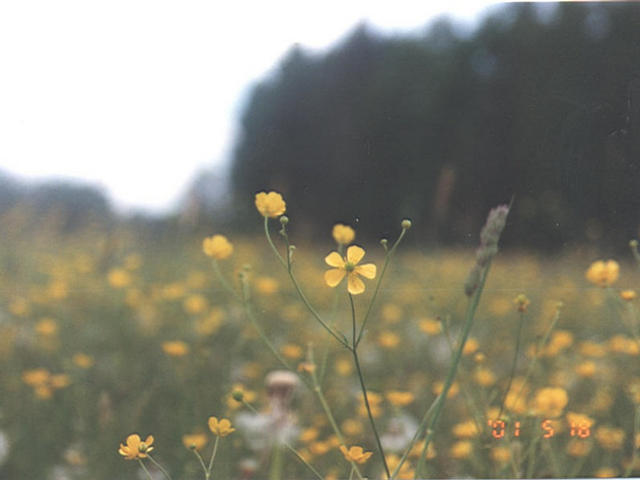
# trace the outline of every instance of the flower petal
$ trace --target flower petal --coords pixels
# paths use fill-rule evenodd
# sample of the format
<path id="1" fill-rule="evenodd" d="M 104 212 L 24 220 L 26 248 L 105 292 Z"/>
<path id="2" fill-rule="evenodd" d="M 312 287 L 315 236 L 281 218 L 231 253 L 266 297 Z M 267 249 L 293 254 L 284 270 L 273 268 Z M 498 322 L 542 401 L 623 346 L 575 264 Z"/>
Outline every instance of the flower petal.
<path id="1" fill-rule="evenodd" d="M 338 252 L 333 251 L 325 258 L 325 262 L 330 266 L 338 268 L 344 267 L 345 262 Z"/>
<path id="2" fill-rule="evenodd" d="M 332 269 L 325 272 L 324 277 L 326 284 L 332 288 L 337 286 L 341 282 L 347 272 L 343 269 Z"/>
<path id="3" fill-rule="evenodd" d="M 355 265 L 364 257 L 365 253 L 364 249 L 356 245 L 351 245 L 347 250 L 347 259 L 351 264 Z"/>
<path id="4" fill-rule="evenodd" d="M 360 265 L 355 267 L 355 273 L 359 274 L 365 277 L 366 278 L 371 279 L 375 278 L 376 274 L 376 265 L 369 263 L 371 264 Z"/>
<path id="5" fill-rule="evenodd" d="M 348 292 L 353 295 L 360 294 L 364 292 L 365 288 L 364 282 L 354 273 L 350 273 L 348 277 Z"/>

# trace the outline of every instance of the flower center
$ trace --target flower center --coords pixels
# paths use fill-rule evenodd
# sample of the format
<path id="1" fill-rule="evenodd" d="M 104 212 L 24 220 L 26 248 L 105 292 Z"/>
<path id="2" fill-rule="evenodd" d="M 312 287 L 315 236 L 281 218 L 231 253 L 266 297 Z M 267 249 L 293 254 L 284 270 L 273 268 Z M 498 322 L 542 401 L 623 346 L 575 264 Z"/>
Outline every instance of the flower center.
<path id="1" fill-rule="evenodd" d="M 353 272 L 355 269 L 356 265 L 352 263 L 347 261 L 344 266 L 346 272 L 349 273 Z"/>

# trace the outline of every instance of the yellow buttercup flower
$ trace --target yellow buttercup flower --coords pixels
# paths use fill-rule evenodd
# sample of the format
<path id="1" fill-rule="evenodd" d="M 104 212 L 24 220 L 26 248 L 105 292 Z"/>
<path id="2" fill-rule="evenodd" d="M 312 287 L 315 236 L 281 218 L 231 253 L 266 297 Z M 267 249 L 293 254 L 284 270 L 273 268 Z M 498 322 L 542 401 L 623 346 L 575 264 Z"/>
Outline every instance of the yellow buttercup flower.
<path id="1" fill-rule="evenodd" d="M 203 240 L 203 250 L 206 255 L 218 260 L 222 260 L 228 258 L 233 252 L 233 246 L 225 236 L 221 235 L 214 235 Z"/>
<path id="2" fill-rule="evenodd" d="M 636 292 L 633 290 L 625 290 L 620 292 L 620 296 L 623 300 L 627 301 L 631 301 L 635 299 L 637 296 Z"/>
<path id="3" fill-rule="evenodd" d="M 354 241 L 355 236 L 355 232 L 353 228 L 347 225 L 341 224 L 339 223 L 333 226 L 332 235 L 335 241 L 340 245 L 347 245 Z"/>
<path id="4" fill-rule="evenodd" d="M 559 387 L 549 387 L 538 390 L 533 401 L 533 409 L 536 414 L 546 417 L 554 418 L 560 416 L 562 413 L 569 400 L 567 392 L 563 389 Z"/>
<path id="5" fill-rule="evenodd" d="M 230 420 L 223 418 L 219 420 L 215 417 L 209 417 L 208 424 L 210 429 L 212 433 L 220 437 L 224 437 L 235 431 L 235 428 L 232 428 Z"/>
<path id="6" fill-rule="evenodd" d="M 373 452 L 364 452 L 362 447 L 358 446 L 353 446 L 348 449 L 343 445 L 341 445 L 340 450 L 344 456 L 347 461 L 354 462 L 358 464 L 364 464 L 371 456 Z"/>
<path id="7" fill-rule="evenodd" d="M 347 248 L 346 258 L 344 258 L 337 252 L 332 252 L 325 258 L 325 262 L 330 266 L 334 268 L 325 272 L 324 279 L 328 286 L 335 287 L 347 276 L 347 288 L 349 293 L 353 295 L 359 294 L 364 292 L 365 288 L 364 282 L 357 276 L 362 274 L 365 278 L 372 279 L 376 277 L 376 266 L 373 264 L 357 265 L 365 254 L 365 250 L 358 246 L 354 245 Z"/>
<path id="8" fill-rule="evenodd" d="M 611 285 L 618 279 L 619 273 L 619 264 L 613 260 L 609 260 L 605 262 L 601 260 L 593 262 L 587 271 L 585 275 L 590 282 L 602 287 L 606 287 Z"/>
<path id="9" fill-rule="evenodd" d="M 265 217 L 274 218 L 284 214 L 286 210 L 286 205 L 280 193 L 272 191 L 267 193 L 263 192 L 257 193 L 255 197 L 255 205 L 260 214 Z"/>
<path id="10" fill-rule="evenodd" d="M 189 352 L 189 346 L 185 342 L 179 341 L 167 341 L 162 344 L 163 351 L 168 355 L 174 357 L 181 357 L 187 355 Z"/>
<path id="11" fill-rule="evenodd" d="M 406 406 L 410 404 L 414 401 L 414 395 L 410 392 L 393 390 L 386 393 L 386 397 L 389 402 L 395 407 L 402 407 Z"/>
<path id="12" fill-rule="evenodd" d="M 121 443 L 118 452 L 128 460 L 132 460 L 146 458 L 148 453 L 152 451 L 154 447 L 152 445 L 154 441 L 154 437 L 150 434 L 143 442 L 138 434 L 130 434 L 126 440 L 126 445 Z"/>
<path id="13" fill-rule="evenodd" d="M 192 449 L 199 450 L 203 448 L 207 444 L 208 440 L 207 435 L 203 433 L 196 433 L 192 434 L 186 434 L 182 436 L 183 445 L 188 449 Z"/>

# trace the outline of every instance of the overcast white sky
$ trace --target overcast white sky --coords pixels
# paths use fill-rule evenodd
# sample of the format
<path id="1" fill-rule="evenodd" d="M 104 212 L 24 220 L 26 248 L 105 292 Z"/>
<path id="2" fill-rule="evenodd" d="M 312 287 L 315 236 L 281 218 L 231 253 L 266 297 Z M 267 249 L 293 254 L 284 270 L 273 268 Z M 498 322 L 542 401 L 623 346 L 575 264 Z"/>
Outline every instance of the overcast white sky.
<path id="1" fill-rule="evenodd" d="M 198 168 L 218 165 L 224 171 L 233 142 L 238 114 L 248 87 L 265 75 L 295 42 L 312 49 L 324 49 L 342 37 L 364 18 L 374 28 L 388 32 L 420 29 L 442 11 L 468 23 L 490 3 L 482 0 L 413 0 L 325 0 L 315 3 L 298 0 L 249 1 L 77 0 L 1 0 L 0 11 L 0 169 L 33 179 L 53 176 L 85 180 L 103 186 L 119 207 L 133 206 L 158 211 L 172 207 Z"/>

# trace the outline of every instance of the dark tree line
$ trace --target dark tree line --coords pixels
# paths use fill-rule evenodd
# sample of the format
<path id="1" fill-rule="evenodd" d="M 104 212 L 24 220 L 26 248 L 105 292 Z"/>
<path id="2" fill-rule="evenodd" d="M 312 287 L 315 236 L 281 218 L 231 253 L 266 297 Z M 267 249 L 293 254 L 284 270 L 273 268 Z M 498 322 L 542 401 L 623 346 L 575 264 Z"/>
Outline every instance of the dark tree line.
<path id="1" fill-rule="evenodd" d="M 242 132 L 234 151 L 232 179 L 235 194 L 249 211 L 251 194 L 262 189 L 278 189 L 288 198 L 290 215 L 310 232 L 325 231 L 336 221 L 355 222 L 361 235 L 379 235 L 395 231 L 401 217 L 412 217 L 418 234 L 427 241 L 462 241 L 466 234 L 477 232 L 489 208 L 516 197 L 506 242 L 548 249 L 570 242 L 624 242 L 637 235 L 640 215 L 640 7 L 632 3 L 614 4 L 557 4 L 551 14 L 543 15 L 536 4 L 512 4 L 487 19 L 470 35 L 460 35 L 447 20 L 438 21 L 421 36 L 381 37 L 362 24 L 340 45 L 320 56 L 293 47 L 274 74 L 255 86 L 242 118 Z"/>

